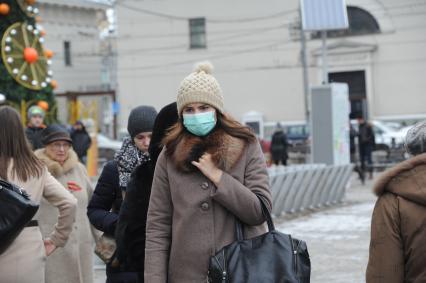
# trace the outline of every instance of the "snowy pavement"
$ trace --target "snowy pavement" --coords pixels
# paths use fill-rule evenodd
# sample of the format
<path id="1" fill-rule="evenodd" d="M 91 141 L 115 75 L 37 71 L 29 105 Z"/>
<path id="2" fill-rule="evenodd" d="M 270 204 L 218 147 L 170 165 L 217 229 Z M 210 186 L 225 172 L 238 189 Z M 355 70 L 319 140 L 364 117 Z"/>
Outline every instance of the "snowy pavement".
<path id="1" fill-rule="evenodd" d="M 368 253 L 370 234 L 370 225 L 372 212 L 375 202 L 375 198 L 371 192 L 371 187 L 372 183 L 368 182 L 364 187 L 355 184 L 348 190 L 345 203 L 337 207 L 328 209 L 290 220 L 280 219 L 275 220 L 277 229 L 284 233 L 290 234 L 294 237 L 306 241 L 310 255 L 312 268 L 311 278 L 311 282 L 316 283 L 358 283 L 365 282 L 365 272 L 368 260 Z M 355 179 L 354 183 L 359 182 Z"/>
<path id="2" fill-rule="evenodd" d="M 372 182 L 367 182 L 366 186 L 361 186 L 354 174 L 352 184 L 346 193 L 346 201 L 338 206 L 321 209 L 317 212 L 294 218 L 285 217 L 274 219 L 277 229 L 307 242 L 308 248 L 310 254 L 312 267 L 311 283 L 360 283 L 365 282 L 365 271 L 368 260 L 368 251 L 370 235 L 370 226 L 371 216 L 375 201 L 375 197 L 371 192 Z M 105 269 L 95 270 L 95 283 L 105 282 Z"/>

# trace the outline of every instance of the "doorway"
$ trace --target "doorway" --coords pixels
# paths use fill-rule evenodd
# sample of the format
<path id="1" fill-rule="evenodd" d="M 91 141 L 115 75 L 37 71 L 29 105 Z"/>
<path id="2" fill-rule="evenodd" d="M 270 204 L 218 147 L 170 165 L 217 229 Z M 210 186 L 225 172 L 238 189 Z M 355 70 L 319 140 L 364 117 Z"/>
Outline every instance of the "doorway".
<path id="1" fill-rule="evenodd" d="M 329 82 L 338 82 L 347 83 L 349 88 L 350 112 L 350 119 L 355 119 L 359 117 L 363 117 L 368 120 L 368 106 L 366 96 L 365 71 L 349 71 L 347 72 L 337 72 L 329 73 L 328 76 Z"/>

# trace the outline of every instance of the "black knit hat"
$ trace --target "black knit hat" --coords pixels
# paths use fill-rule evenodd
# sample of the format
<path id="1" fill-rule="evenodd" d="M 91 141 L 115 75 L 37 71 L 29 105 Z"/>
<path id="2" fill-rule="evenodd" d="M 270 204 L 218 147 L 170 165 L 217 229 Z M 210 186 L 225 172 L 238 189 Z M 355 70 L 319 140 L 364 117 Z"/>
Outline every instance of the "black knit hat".
<path id="1" fill-rule="evenodd" d="M 47 127 L 43 130 L 41 134 L 42 142 L 45 145 L 49 144 L 56 141 L 66 141 L 72 144 L 72 140 L 69 133 L 66 128 L 61 125 L 57 124 L 52 124 Z"/>
<path id="2" fill-rule="evenodd" d="M 128 120 L 128 124 L 127 129 L 132 139 L 138 134 L 142 132 L 152 132 L 153 127 L 155 119 L 157 115 L 157 112 L 154 107 L 148 106 L 142 105 L 144 106 L 139 106 L 133 109 L 130 114 Z"/>

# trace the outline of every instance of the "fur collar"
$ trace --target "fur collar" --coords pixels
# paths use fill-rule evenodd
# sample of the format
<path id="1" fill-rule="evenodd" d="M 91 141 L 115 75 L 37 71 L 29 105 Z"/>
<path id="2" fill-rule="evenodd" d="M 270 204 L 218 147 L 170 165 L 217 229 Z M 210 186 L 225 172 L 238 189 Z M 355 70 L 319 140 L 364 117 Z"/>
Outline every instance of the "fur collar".
<path id="1" fill-rule="evenodd" d="M 398 176 L 413 169 L 418 166 L 426 165 L 426 153 L 424 153 L 413 157 L 398 164 L 394 167 L 389 169 L 382 174 L 376 182 L 373 188 L 374 193 L 378 196 L 382 195 L 384 193 L 390 182 L 398 178 Z"/>
<path id="2" fill-rule="evenodd" d="M 45 149 L 43 148 L 35 151 L 35 155 L 47 166 L 48 170 L 55 178 L 60 177 L 67 173 L 77 166 L 79 161 L 78 158 L 77 154 L 75 152 L 72 148 L 69 151 L 68 158 L 64 163 L 63 165 L 62 165 L 56 161 L 52 160 L 46 153 Z"/>
<path id="3" fill-rule="evenodd" d="M 205 138 L 203 138 L 184 132 L 181 134 L 183 135 L 171 157 L 178 170 L 185 172 L 191 172 L 196 170 L 196 167 L 191 164 L 192 161 L 197 160 L 206 152 L 212 154 L 212 158 L 217 167 L 228 173 L 240 159 L 244 151 L 246 144 L 246 142 L 238 138 L 233 137 L 221 130 L 216 130 Z"/>

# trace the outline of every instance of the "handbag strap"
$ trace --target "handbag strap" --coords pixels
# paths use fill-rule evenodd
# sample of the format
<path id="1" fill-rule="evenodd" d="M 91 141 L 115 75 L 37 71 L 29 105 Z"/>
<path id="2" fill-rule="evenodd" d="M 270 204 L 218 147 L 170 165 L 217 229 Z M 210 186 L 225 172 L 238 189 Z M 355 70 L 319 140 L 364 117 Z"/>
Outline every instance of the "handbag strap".
<path id="1" fill-rule="evenodd" d="M 267 207 L 266 202 L 262 196 L 258 194 L 256 194 L 261 204 L 262 213 L 266 218 L 267 223 L 269 232 L 274 231 L 275 227 L 273 223 L 271 215 Z M 237 218 L 236 217 L 235 228 L 236 238 L 239 242 L 240 241 L 244 240 L 243 223 Z"/>

